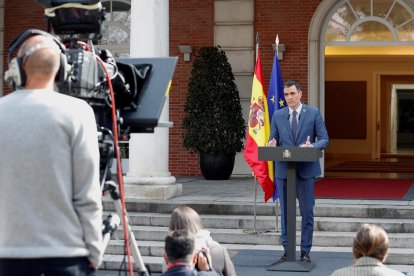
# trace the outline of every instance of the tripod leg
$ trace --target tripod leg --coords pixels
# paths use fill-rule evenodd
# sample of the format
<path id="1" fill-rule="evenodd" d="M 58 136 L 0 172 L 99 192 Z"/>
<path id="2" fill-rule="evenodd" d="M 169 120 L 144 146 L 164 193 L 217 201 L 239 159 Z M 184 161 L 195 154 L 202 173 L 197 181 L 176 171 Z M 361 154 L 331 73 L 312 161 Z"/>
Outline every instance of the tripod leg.
<path id="1" fill-rule="evenodd" d="M 144 263 L 141 255 L 134 235 L 132 230 L 128 219 L 128 215 L 127 214 L 125 223 L 127 224 L 129 239 L 129 240 L 131 251 L 133 255 L 137 269 L 141 274 L 142 275 L 148 276 L 150 275 Z M 120 199 L 116 199 L 118 200 L 114 200 L 114 205 L 116 210 L 118 214 L 121 218 L 123 217 L 123 213 L 121 204 Z"/>
<path id="2" fill-rule="evenodd" d="M 103 249 L 102 255 L 104 255 L 104 251 L 105 252 L 110 240 L 112 235 L 120 224 L 120 217 L 116 214 L 110 214 L 103 222 L 102 228 L 103 240 Z"/>

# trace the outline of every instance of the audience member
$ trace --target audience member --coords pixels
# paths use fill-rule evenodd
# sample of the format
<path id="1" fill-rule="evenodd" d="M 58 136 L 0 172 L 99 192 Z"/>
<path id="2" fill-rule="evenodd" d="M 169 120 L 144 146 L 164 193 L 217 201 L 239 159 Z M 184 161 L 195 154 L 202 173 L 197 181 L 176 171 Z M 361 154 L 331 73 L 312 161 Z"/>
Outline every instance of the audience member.
<path id="1" fill-rule="evenodd" d="M 206 276 L 217 276 L 216 272 L 211 269 L 211 257 L 207 248 L 200 251 L 195 251 L 195 243 L 194 236 L 184 231 L 174 231 L 165 238 L 165 247 L 164 258 L 168 266 L 168 270 L 161 275 L 166 276 L 191 276 L 195 275 Z M 194 267 L 197 263 L 199 271 L 197 271 Z"/>
<path id="2" fill-rule="evenodd" d="M 383 264 L 388 254 L 389 245 L 388 244 L 388 237 L 385 231 L 379 226 L 371 224 L 363 224 L 359 230 L 354 240 L 353 247 L 354 262 L 352 266 L 337 270 L 330 276 L 361 276 L 365 275 L 370 276 L 403 276 L 404 274 L 396 270 L 388 268 Z"/>
<path id="3" fill-rule="evenodd" d="M 236 275 L 235 269 L 226 248 L 211 238 L 209 230 L 205 230 L 201 219 L 196 211 L 188 206 L 182 205 L 173 210 L 170 220 L 169 229 L 171 231 L 180 230 L 184 230 L 195 236 L 195 244 L 196 250 L 206 247 L 209 249 L 212 260 L 212 266 L 219 276 L 232 276 Z"/>

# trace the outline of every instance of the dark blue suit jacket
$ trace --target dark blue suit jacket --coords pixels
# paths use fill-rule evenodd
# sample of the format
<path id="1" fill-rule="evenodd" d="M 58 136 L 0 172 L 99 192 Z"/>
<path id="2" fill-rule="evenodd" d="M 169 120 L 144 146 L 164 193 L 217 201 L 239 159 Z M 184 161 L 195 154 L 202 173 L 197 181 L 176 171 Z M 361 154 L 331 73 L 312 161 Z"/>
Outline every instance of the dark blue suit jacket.
<path id="1" fill-rule="evenodd" d="M 277 142 L 277 146 L 286 147 L 296 147 L 306 142 L 308 136 L 310 136 L 310 140 L 313 146 L 322 150 L 326 148 L 329 144 L 329 137 L 323 120 L 320 111 L 316 108 L 302 103 L 302 109 L 299 117 L 297 135 L 296 139 L 293 137 L 289 119 L 289 108 L 287 107 L 281 109 L 274 112 L 271 122 L 271 126 L 270 141 L 274 138 Z M 321 170 L 319 161 L 313 162 L 297 162 L 297 174 L 300 178 L 305 179 L 321 175 Z M 287 162 L 275 161 L 275 178 L 282 179 L 287 179 Z"/>

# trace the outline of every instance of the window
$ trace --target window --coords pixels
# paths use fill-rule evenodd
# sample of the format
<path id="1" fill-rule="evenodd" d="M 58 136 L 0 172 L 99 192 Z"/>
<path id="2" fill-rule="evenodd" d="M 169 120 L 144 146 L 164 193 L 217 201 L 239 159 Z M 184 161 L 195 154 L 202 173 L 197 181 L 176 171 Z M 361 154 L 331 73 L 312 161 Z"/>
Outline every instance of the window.
<path id="1" fill-rule="evenodd" d="M 414 17 L 411 11 L 402 0 L 347 0 L 341 2 L 332 15 L 328 23 L 325 35 L 325 42 L 351 42 L 355 43 L 362 42 L 396 42 L 403 41 L 414 42 Z"/>
<path id="2" fill-rule="evenodd" d="M 131 8 L 131 0 L 102 0 L 101 2 L 104 7 L 106 11 L 106 19 L 103 24 L 103 34 L 98 47 L 102 48 L 107 49 L 116 57 L 128 57 L 130 50 L 130 30 Z"/>

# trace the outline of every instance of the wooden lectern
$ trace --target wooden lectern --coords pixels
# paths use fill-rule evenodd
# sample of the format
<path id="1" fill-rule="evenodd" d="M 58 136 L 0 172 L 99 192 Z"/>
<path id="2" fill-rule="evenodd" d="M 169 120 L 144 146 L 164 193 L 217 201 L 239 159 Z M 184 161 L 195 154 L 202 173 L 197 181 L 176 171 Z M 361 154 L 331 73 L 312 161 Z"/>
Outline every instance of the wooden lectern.
<path id="1" fill-rule="evenodd" d="M 314 263 L 305 263 L 300 261 L 296 261 L 296 176 L 297 178 L 296 169 L 296 162 L 307 162 L 316 161 L 322 157 L 322 151 L 316 148 L 310 147 L 259 147 L 258 154 L 258 160 L 277 161 L 287 162 L 288 167 L 287 178 L 287 197 L 286 201 L 287 207 L 287 238 L 288 242 L 287 247 L 287 262 L 277 262 L 269 266 L 266 270 L 277 271 L 311 271 L 314 267 Z"/>

